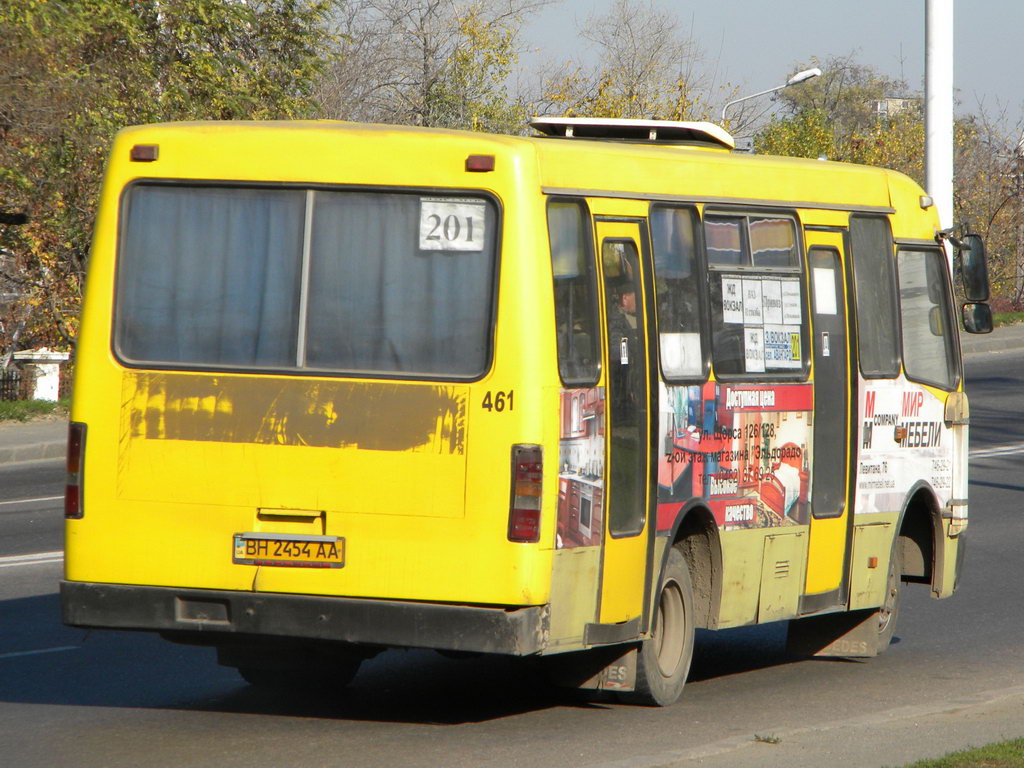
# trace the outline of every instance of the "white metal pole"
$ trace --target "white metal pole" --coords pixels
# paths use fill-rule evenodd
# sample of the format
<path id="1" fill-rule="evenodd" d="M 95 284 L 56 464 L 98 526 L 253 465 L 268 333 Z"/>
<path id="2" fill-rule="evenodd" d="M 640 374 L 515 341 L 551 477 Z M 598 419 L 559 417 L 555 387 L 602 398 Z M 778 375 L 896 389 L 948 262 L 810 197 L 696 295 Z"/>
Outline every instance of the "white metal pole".
<path id="1" fill-rule="evenodd" d="M 926 49 L 925 120 L 926 138 L 925 142 L 926 188 L 936 205 L 941 228 L 945 229 L 953 225 L 953 0 L 926 0 Z"/>

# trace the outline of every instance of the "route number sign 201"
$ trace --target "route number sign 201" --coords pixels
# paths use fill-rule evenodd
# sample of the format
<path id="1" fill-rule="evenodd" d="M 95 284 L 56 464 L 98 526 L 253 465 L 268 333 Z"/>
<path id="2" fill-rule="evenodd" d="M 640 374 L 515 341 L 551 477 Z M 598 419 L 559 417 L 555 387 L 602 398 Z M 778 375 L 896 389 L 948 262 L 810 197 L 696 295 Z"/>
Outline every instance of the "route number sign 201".
<path id="1" fill-rule="evenodd" d="M 462 199 L 421 198 L 419 229 L 419 246 L 421 250 L 462 251 L 482 251 L 484 247 L 486 212 L 485 202 Z"/>

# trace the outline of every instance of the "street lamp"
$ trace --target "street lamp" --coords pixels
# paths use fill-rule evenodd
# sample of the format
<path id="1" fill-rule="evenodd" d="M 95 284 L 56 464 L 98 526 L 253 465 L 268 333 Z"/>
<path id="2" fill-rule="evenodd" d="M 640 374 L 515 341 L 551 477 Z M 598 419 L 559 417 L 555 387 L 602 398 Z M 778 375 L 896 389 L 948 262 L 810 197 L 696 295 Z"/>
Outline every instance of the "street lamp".
<path id="1" fill-rule="evenodd" d="M 729 102 L 723 107 L 721 115 L 721 122 L 725 123 L 727 110 L 732 106 L 738 103 L 778 91 L 790 86 L 798 84 L 815 77 L 819 76 L 823 73 L 820 68 L 815 67 L 797 73 L 791 77 L 782 85 L 742 97 Z"/>

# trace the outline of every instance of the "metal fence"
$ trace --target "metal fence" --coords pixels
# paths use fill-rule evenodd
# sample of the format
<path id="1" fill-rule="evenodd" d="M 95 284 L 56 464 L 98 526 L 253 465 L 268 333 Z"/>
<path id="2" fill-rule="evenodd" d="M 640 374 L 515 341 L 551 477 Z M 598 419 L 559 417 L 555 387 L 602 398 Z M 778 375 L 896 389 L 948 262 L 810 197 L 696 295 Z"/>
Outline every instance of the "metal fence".
<path id="1" fill-rule="evenodd" d="M 0 400 L 4 401 L 30 399 L 34 388 L 34 375 L 28 371 L 21 370 L 15 367 L 11 367 L 5 370 L 0 370 Z"/>
<path id="2" fill-rule="evenodd" d="M 59 399 L 71 398 L 72 390 L 72 385 L 74 368 L 72 363 L 64 363 L 60 368 Z"/>
<path id="3" fill-rule="evenodd" d="M 12 366 L 5 370 L 0 370 L 0 401 L 23 400 L 32 399 L 35 387 L 35 380 L 34 369 L 22 369 Z M 73 373 L 73 365 L 65 364 L 60 366 L 59 398 L 63 399 L 71 396 Z"/>

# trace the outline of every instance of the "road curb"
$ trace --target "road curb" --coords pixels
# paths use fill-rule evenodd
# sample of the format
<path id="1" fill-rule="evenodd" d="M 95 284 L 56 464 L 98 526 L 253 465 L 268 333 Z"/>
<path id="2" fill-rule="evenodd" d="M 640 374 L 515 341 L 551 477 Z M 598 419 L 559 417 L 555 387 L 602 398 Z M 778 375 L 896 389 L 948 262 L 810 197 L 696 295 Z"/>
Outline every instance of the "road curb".
<path id="1" fill-rule="evenodd" d="M 997 328 L 988 334 L 973 335 L 964 333 L 960 334 L 962 351 L 965 356 L 972 356 L 977 354 L 1007 352 L 1024 349 L 1024 323 Z"/>
<path id="2" fill-rule="evenodd" d="M 63 458 L 66 453 L 66 441 L 62 440 L 0 447 L 0 464 L 10 464 L 48 459 Z"/>

